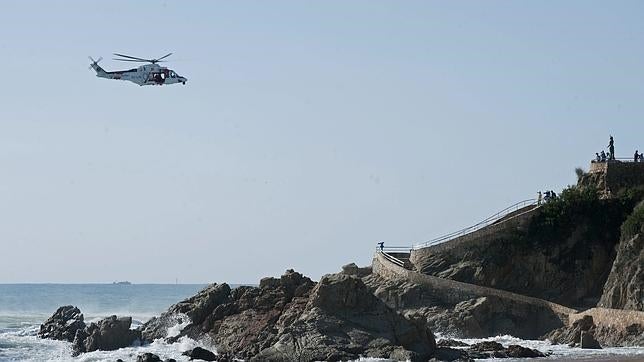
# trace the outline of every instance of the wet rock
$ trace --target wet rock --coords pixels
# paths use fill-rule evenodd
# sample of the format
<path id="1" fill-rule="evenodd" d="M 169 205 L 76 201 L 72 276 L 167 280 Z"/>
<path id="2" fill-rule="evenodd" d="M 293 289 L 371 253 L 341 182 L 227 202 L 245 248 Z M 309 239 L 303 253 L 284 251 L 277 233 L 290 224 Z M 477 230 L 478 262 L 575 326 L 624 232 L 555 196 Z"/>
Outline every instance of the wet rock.
<path id="1" fill-rule="evenodd" d="M 193 326 L 202 324 L 206 318 L 212 315 L 215 308 L 227 302 L 231 291 L 231 287 L 225 284 L 211 284 L 192 297 L 178 303 L 172 306 L 158 317 L 153 318 L 142 326 L 141 331 L 142 337 L 146 342 L 151 342 L 157 339 L 177 336 L 168 336 L 168 331 L 172 328 L 182 324 Z"/>
<path id="2" fill-rule="evenodd" d="M 196 347 L 191 350 L 182 353 L 182 355 L 187 356 L 192 360 L 197 359 L 197 360 L 212 361 L 218 361 L 218 356 L 216 355 L 212 352 L 206 349 L 200 347 Z"/>
<path id="3" fill-rule="evenodd" d="M 546 357 L 546 355 L 536 349 L 532 349 L 524 347 L 517 345 L 509 345 L 505 350 L 505 355 L 509 358 L 529 358 Z"/>
<path id="4" fill-rule="evenodd" d="M 464 350 L 445 347 L 440 347 L 442 348 L 437 348 L 433 358 L 438 361 L 473 361 L 468 352 Z"/>
<path id="5" fill-rule="evenodd" d="M 470 350 L 475 351 L 481 352 L 494 351 L 500 351 L 504 350 L 504 347 L 500 343 L 492 341 L 484 341 L 486 342 L 481 342 L 474 344 L 470 346 Z"/>
<path id="6" fill-rule="evenodd" d="M 92 323 L 83 330 L 78 330 L 74 339 L 72 348 L 74 356 L 87 352 L 98 350 L 114 350 L 125 347 L 131 346 L 136 340 L 140 339 L 140 331 L 130 329 L 132 317 L 118 317 L 114 315 L 94 323 Z"/>
<path id="7" fill-rule="evenodd" d="M 470 345 L 467 343 L 451 339 L 443 339 L 437 342 L 437 347 L 466 347 Z"/>
<path id="8" fill-rule="evenodd" d="M 152 353 L 147 352 L 137 356 L 137 362 L 162 362 L 161 358 L 157 355 Z"/>
<path id="9" fill-rule="evenodd" d="M 42 324 L 38 333 L 38 337 L 47 339 L 62 340 L 72 342 L 77 331 L 85 328 L 86 326 L 83 315 L 80 310 L 76 307 L 70 305 L 64 306 L 58 308 L 55 313 Z"/>
<path id="10" fill-rule="evenodd" d="M 580 342 L 580 347 L 583 349 L 601 349 L 600 343 L 596 341 L 594 337 L 592 332 L 588 331 L 581 331 Z"/>

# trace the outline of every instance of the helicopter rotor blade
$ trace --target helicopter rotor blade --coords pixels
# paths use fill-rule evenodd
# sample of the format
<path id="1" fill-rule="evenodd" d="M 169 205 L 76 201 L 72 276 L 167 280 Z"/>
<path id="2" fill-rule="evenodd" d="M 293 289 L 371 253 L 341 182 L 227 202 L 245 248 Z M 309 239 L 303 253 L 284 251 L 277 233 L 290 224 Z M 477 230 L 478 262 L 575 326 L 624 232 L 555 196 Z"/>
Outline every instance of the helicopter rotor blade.
<path id="1" fill-rule="evenodd" d="M 112 59 L 117 61 L 132 62 L 148 62 L 147 60 L 143 60 L 129 59 L 120 59 L 114 58 Z"/>
<path id="2" fill-rule="evenodd" d="M 164 56 L 154 60 L 158 61 L 157 62 L 163 59 L 168 57 L 174 53 L 169 53 Z"/>
<path id="3" fill-rule="evenodd" d="M 117 53 L 112 53 L 116 56 L 122 57 L 125 58 L 134 59 L 136 60 L 149 62 L 151 60 L 147 59 L 146 59 L 130 56 Z"/>

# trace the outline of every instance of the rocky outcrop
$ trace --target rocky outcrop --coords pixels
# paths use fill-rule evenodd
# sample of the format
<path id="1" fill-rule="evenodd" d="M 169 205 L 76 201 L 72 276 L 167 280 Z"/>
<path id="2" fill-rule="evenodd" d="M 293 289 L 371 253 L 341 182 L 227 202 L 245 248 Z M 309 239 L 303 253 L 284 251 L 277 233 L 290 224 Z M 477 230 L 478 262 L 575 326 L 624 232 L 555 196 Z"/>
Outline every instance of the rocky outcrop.
<path id="1" fill-rule="evenodd" d="M 615 257 L 615 247 L 620 239 L 620 227 L 639 199 L 635 197 L 600 199 L 594 189 L 583 189 L 573 188 L 563 192 L 560 198 L 541 207 L 525 225 L 502 229 L 495 233 L 480 231 L 484 236 L 462 247 L 439 247 L 412 251 L 411 259 L 418 271 L 427 274 L 530 296 L 569 306 L 583 306 L 594 307 L 602 295 L 604 284 L 608 277 Z"/>
<path id="2" fill-rule="evenodd" d="M 83 315 L 80 310 L 76 307 L 70 305 L 64 306 L 58 308 L 55 313 L 42 324 L 38 333 L 38 337 L 47 339 L 62 340 L 72 342 L 78 330 L 83 330 L 86 326 Z"/>
<path id="3" fill-rule="evenodd" d="M 628 309 L 644 311 L 644 231 L 634 236 L 621 241 L 617 248 L 617 255 L 613 264 L 611 272 L 605 284 L 602 296 L 599 305 L 607 308 Z"/>
<path id="4" fill-rule="evenodd" d="M 130 346 L 141 337 L 139 331 L 130 329 L 132 320 L 132 317 L 123 317 L 119 318 L 114 315 L 101 320 L 96 323 L 92 323 L 83 330 L 78 330 L 73 341 L 73 355 L 78 355 L 82 353 L 98 350 L 115 350 L 121 348 Z"/>
<path id="5" fill-rule="evenodd" d="M 440 347 L 436 351 L 434 359 L 441 361 L 473 361 L 474 359 L 505 358 L 531 358 L 546 357 L 545 354 L 537 350 L 524 347 L 517 345 L 510 345 L 506 347 L 497 342 L 491 341 L 482 342 L 471 345 L 456 341 L 450 340 L 443 340 L 438 343 Z M 470 347 L 456 349 L 451 347 L 452 345 L 459 347 Z"/>
<path id="6" fill-rule="evenodd" d="M 153 318 L 142 326 L 141 331 L 143 339 L 147 341 L 152 341 L 156 339 L 169 337 L 172 338 L 178 336 L 178 329 L 175 335 L 168 335 L 169 331 L 174 331 L 175 327 L 179 325 L 187 324 L 189 329 L 203 324 L 206 319 L 213 314 L 215 308 L 228 302 L 230 297 L 231 289 L 228 284 L 212 284 L 208 286 L 195 295 L 172 306 L 158 317 Z"/>
<path id="7" fill-rule="evenodd" d="M 347 268 L 349 272 L 324 276 L 318 284 L 291 269 L 279 278 L 263 278 L 258 287 L 241 287 L 231 290 L 226 286 L 210 286 L 196 296 L 172 307 L 158 319 L 144 325 L 143 334 L 146 339 L 160 336 L 172 339 L 185 335 L 195 338 L 209 338 L 217 348 L 218 352 L 249 360 L 281 360 L 288 361 L 341 360 L 354 359 L 364 356 L 409 360 L 426 359 L 433 354 L 435 343 L 431 332 L 422 321 L 410 320 L 397 313 L 374 295 L 358 276 L 354 275 L 355 268 Z M 168 336 L 165 321 L 175 321 L 186 316 L 190 317 L 190 322 L 177 336 Z"/>
<path id="8" fill-rule="evenodd" d="M 434 288 L 429 284 L 420 284 L 392 276 L 387 278 L 380 276 L 386 266 L 381 265 L 373 270 L 377 272 L 362 279 L 373 293 L 391 307 L 414 319 L 423 319 L 433 331 L 448 335 L 465 338 L 477 338 L 508 334 L 527 339 L 534 339 L 553 329 L 563 326 L 562 317 L 545 303 L 534 303 L 528 298 L 513 298 L 491 295 L 478 297 L 474 294 L 458 291 L 458 285 Z"/>

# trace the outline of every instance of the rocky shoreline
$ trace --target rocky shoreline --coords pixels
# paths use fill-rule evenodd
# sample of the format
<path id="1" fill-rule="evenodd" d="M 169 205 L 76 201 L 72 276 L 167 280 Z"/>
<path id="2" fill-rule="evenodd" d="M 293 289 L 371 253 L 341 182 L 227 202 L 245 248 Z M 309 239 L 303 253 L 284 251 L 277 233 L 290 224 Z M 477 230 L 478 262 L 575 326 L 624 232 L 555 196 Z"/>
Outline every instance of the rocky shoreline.
<path id="1" fill-rule="evenodd" d="M 61 307 L 40 328 L 39 337 L 71 342 L 74 355 L 96 350 L 113 350 L 133 345 L 150 343 L 160 338 L 172 344 L 185 336 L 217 348 L 217 355 L 202 349 L 186 351 L 186 355 L 194 359 L 227 361 L 237 359 L 252 361 L 344 361 L 367 357 L 395 360 L 426 361 L 431 360 L 444 361 L 490 358 L 538 358 L 546 355 L 536 350 L 516 345 L 504 346 L 494 342 L 479 343 L 470 346 L 453 340 L 442 340 L 438 345 L 429 326 L 438 327 L 438 322 L 427 317 L 432 313 L 402 313 L 386 303 L 383 293 L 393 293 L 392 285 L 379 284 L 369 268 L 358 268 L 354 263 L 344 267 L 341 273 L 325 275 L 318 283 L 290 269 L 279 278 L 263 278 L 257 287 L 244 286 L 233 289 L 227 284 L 211 284 L 195 295 L 172 306 L 158 317 L 153 318 L 137 329 L 131 329 L 131 318 L 111 316 L 96 323 L 85 324 L 81 311 L 72 306 Z M 570 329 L 554 330 L 550 337 L 560 343 L 584 340 L 593 327 L 592 320 L 582 319 Z M 461 314 L 441 314 L 445 325 L 462 326 L 463 311 L 468 307 L 462 306 Z M 140 355 L 137 361 L 162 361 L 156 355 Z"/>

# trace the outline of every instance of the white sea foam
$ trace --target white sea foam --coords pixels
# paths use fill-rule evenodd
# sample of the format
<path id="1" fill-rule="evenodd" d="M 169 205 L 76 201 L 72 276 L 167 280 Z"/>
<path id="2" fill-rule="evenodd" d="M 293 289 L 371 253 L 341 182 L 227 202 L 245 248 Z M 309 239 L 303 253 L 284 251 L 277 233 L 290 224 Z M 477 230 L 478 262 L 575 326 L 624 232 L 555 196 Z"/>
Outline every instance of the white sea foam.
<path id="1" fill-rule="evenodd" d="M 190 318 L 186 315 L 179 315 L 177 316 L 173 317 L 177 319 L 175 320 L 175 324 L 168 328 L 167 335 L 169 337 L 175 337 L 179 335 L 183 329 L 191 323 L 191 322 Z"/>
<path id="2" fill-rule="evenodd" d="M 31 361 L 74 362 L 114 361 L 119 358 L 126 361 L 135 360 L 138 355 L 147 352 L 154 353 L 163 359 L 172 358 L 178 361 L 188 361 L 188 357 L 182 356 L 182 352 L 199 346 L 216 352 L 213 346 L 185 337 L 180 338 L 176 343 L 169 344 L 161 340 L 157 340 L 147 345 L 127 347 L 114 351 L 96 351 L 83 354 L 77 357 L 72 357 L 71 343 L 37 338 L 38 326 L 31 325 L 14 331 L 0 333 L 0 361 Z M 178 332 L 186 325 L 173 327 Z"/>
<path id="3" fill-rule="evenodd" d="M 564 344 L 553 344 L 549 341 L 533 340 L 525 340 L 508 335 L 504 335 L 494 337 L 474 339 L 451 338 L 456 340 L 471 344 L 487 341 L 494 341 L 499 343 L 506 347 L 513 344 L 538 350 L 546 354 L 550 354 L 549 359 L 555 360 L 563 358 L 570 359 L 604 358 L 624 356 L 633 357 L 641 357 L 644 361 L 644 347 L 610 347 L 598 350 L 574 348 Z M 436 341 L 450 337 L 436 333 Z M 505 361 L 512 361 L 512 359 L 502 359 Z"/>

